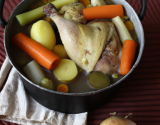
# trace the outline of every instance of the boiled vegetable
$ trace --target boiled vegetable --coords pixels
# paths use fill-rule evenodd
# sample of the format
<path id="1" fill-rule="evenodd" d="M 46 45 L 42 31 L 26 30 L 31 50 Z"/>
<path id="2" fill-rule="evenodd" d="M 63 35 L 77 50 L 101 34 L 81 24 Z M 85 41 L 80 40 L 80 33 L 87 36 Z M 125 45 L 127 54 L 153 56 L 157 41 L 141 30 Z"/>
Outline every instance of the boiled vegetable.
<path id="1" fill-rule="evenodd" d="M 94 6 L 101 6 L 106 5 L 106 4 L 104 0 L 91 0 L 91 4 Z"/>
<path id="2" fill-rule="evenodd" d="M 99 19 L 112 18 L 116 17 L 117 16 L 123 17 L 124 15 L 124 13 L 122 5 L 105 5 L 103 6 L 92 7 L 90 8 L 86 8 L 82 10 L 84 15 L 87 20 Z"/>
<path id="3" fill-rule="evenodd" d="M 67 85 L 65 84 L 60 84 L 59 86 L 58 84 L 57 91 L 62 92 L 63 92 L 67 93 L 68 91 L 69 90 Z"/>
<path id="4" fill-rule="evenodd" d="M 112 78 L 118 78 L 118 74 L 114 73 L 112 74 Z"/>
<path id="5" fill-rule="evenodd" d="M 70 81 L 74 79 L 77 75 L 78 74 L 78 70 L 76 65 L 72 60 L 66 59 L 61 59 L 59 63 L 55 69 L 54 68 L 54 73 L 57 78 L 59 79 L 57 80 L 66 81 Z"/>
<path id="6" fill-rule="evenodd" d="M 53 52 L 62 59 L 67 59 L 68 57 L 67 53 L 63 45 L 58 44 L 58 45 L 55 46 Z"/>
<path id="7" fill-rule="evenodd" d="M 35 22 L 32 26 L 30 33 L 31 38 L 46 48 L 51 51 L 53 51 L 54 48 L 56 43 L 56 39 L 54 31 L 49 22 L 42 20 L 38 20 L 40 21 Z"/>
<path id="8" fill-rule="evenodd" d="M 137 124 L 129 119 L 125 118 L 124 118 L 121 116 L 112 116 L 103 121 L 100 125 L 135 125 Z"/>
<path id="9" fill-rule="evenodd" d="M 83 4 L 85 7 L 90 4 L 91 4 L 90 1 L 91 0 L 79 0 L 79 2 Z"/>
<path id="10" fill-rule="evenodd" d="M 123 45 L 122 54 L 121 59 L 120 72 L 122 75 L 126 75 L 130 70 L 133 64 L 135 57 L 136 50 L 137 46 L 136 42 L 132 40 L 125 40 L 124 44 Z"/>
<path id="11" fill-rule="evenodd" d="M 32 10 L 44 5 L 50 2 L 52 0 L 39 0 L 33 4 L 29 7 L 29 10 Z"/>
<path id="12" fill-rule="evenodd" d="M 51 23 L 53 22 L 49 17 L 45 16 L 43 19 L 48 22 Z"/>
<path id="13" fill-rule="evenodd" d="M 42 6 L 40 7 L 27 12 L 17 15 L 16 17 L 19 22 L 21 26 L 24 26 L 29 23 L 46 15 L 43 13 L 43 7 L 45 6 Z M 63 6 L 67 4 L 74 3 L 78 1 L 76 0 L 56 0 L 50 3 L 54 4 L 57 9 L 58 9 Z"/>
<path id="14" fill-rule="evenodd" d="M 100 72 L 94 72 L 90 75 L 89 80 L 89 84 L 92 88 L 97 89 L 101 89 L 109 86 L 110 84 L 110 80 L 108 76 Z"/>
<path id="15" fill-rule="evenodd" d="M 11 41 L 12 43 L 13 44 L 28 54 L 31 58 L 35 60 L 41 65 L 49 70 L 53 70 L 58 64 L 60 60 L 60 58 L 52 52 L 47 49 L 35 41 L 28 37 L 22 33 L 19 33 L 13 37 Z"/>
<path id="16" fill-rule="evenodd" d="M 41 86 L 47 89 L 54 90 L 54 85 L 51 79 L 50 81 L 48 78 L 43 78 L 42 80 L 41 78 L 40 85 Z"/>
<path id="17" fill-rule="evenodd" d="M 42 70 L 39 64 L 34 60 L 32 61 L 26 65 L 23 69 L 23 70 L 29 79 L 33 82 L 39 85 L 41 80 L 42 79 L 46 76 L 45 75 Z"/>
<path id="18" fill-rule="evenodd" d="M 134 27 L 132 21 L 131 21 L 127 20 L 129 21 L 125 21 L 125 26 L 127 27 L 128 31 L 130 31 L 134 30 Z"/>
<path id="19" fill-rule="evenodd" d="M 87 5 L 86 8 L 89 8 L 94 6 L 91 4 Z"/>
<path id="20" fill-rule="evenodd" d="M 112 20 L 115 25 L 117 30 L 120 37 L 121 42 L 124 43 L 125 40 L 133 40 L 125 25 L 122 20 L 119 16 L 116 17 L 112 19 Z"/>
<path id="21" fill-rule="evenodd" d="M 118 32 L 122 43 L 123 43 L 123 47 L 122 52 L 121 61 L 120 72 L 122 75 L 126 75 L 130 70 L 133 64 L 135 56 L 137 45 L 135 41 L 134 42 L 128 30 L 122 20 L 119 16 L 116 17 L 112 19 L 112 20 L 116 26 Z"/>

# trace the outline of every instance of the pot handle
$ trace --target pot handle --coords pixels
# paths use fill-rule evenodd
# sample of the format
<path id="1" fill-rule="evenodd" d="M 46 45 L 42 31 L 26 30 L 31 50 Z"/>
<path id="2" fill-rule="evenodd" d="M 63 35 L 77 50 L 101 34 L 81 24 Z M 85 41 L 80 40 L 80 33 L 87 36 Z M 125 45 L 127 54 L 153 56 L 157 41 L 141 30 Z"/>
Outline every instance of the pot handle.
<path id="1" fill-rule="evenodd" d="M 6 28 L 4 27 L 8 24 L 7 23 L 3 17 L 3 8 L 5 0 L 0 0 L 0 23 L 3 28 Z"/>
<path id="2" fill-rule="evenodd" d="M 147 5 L 147 0 L 141 0 L 141 5 L 142 7 L 139 15 L 138 15 L 140 20 L 144 20 L 143 19 L 146 13 Z"/>

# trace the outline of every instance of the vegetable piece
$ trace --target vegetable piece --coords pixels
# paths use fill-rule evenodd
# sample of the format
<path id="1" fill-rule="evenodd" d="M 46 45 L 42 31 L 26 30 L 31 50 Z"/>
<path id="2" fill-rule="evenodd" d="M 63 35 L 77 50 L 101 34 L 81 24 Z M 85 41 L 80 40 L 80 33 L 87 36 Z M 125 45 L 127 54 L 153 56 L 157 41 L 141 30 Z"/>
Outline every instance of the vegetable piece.
<path id="1" fill-rule="evenodd" d="M 57 91 L 62 92 L 63 92 L 67 93 L 68 91 L 68 86 L 65 84 L 60 84 L 59 86 L 58 84 Z"/>
<path id="2" fill-rule="evenodd" d="M 58 45 L 55 46 L 53 52 L 62 59 L 67 59 L 68 57 L 67 53 L 63 45 L 58 44 Z"/>
<path id="3" fill-rule="evenodd" d="M 135 125 L 137 124 L 129 119 L 125 118 L 124 118 L 121 116 L 112 116 L 108 118 L 103 121 L 100 125 Z"/>
<path id="4" fill-rule="evenodd" d="M 39 86 L 41 79 L 45 77 L 45 75 L 42 70 L 39 64 L 34 60 L 32 61 L 26 65 L 23 69 L 23 70 L 29 79 L 36 84 L 38 84 Z"/>
<path id="5" fill-rule="evenodd" d="M 105 0 L 91 0 L 91 4 L 94 6 L 100 6 L 105 5 L 107 4 L 103 1 Z"/>
<path id="6" fill-rule="evenodd" d="M 112 74 L 112 78 L 118 78 L 118 74 L 114 73 Z"/>
<path id="7" fill-rule="evenodd" d="M 124 23 L 126 21 L 130 18 L 128 16 L 124 16 L 121 18 Z"/>
<path id="8" fill-rule="evenodd" d="M 54 31 L 49 22 L 42 20 L 38 20 L 40 21 L 35 22 L 32 26 L 30 33 L 31 38 L 46 48 L 51 51 L 53 51 L 54 48 L 56 43 L 56 37 Z"/>
<path id="9" fill-rule="evenodd" d="M 72 60 L 66 59 L 61 59 L 58 65 L 54 70 L 54 72 L 55 76 L 59 79 L 57 80 L 66 81 L 70 81 L 74 79 L 77 75 L 78 74 L 78 70 L 76 65 Z"/>
<path id="10" fill-rule="evenodd" d="M 79 2 L 83 4 L 85 7 L 90 4 L 91 4 L 90 1 L 91 0 L 79 0 Z"/>
<path id="11" fill-rule="evenodd" d="M 42 7 L 39 7 L 30 11 L 17 15 L 16 17 L 19 22 L 21 26 L 24 26 L 29 23 L 46 15 L 43 13 L 43 7 L 45 6 L 40 6 Z M 54 4 L 54 6 L 58 9 L 63 6 L 67 4 L 74 3 L 78 1 L 76 0 L 57 0 L 50 3 Z"/>
<path id="12" fill-rule="evenodd" d="M 132 22 L 130 21 L 125 21 L 125 26 L 127 27 L 128 31 L 130 31 L 134 30 L 134 27 Z"/>
<path id="13" fill-rule="evenodd" d="M 53 70 L 58 64 L 60 60 L 60 58 L 52 52 L 47 49 L 35 41 L 28 37 L 22 33 L 19 33 L 13 37 L 11 41 L 13 44 L 28 54 L 31 58 L 35 60 L 41 65 L 49 70 Z"/>
<path id="14" fill-rule="evenodd" d="M 123 45 L 122 54 L 121 59 L 120 72 L 122 75 L 126 75 L 130 70 L 133 64 L 135 57 L 136 50 L 137 46 L 136 42 L 132 40 L 126 40 Z"/>
<path id="15" fill-rule="evenodd" d="M 117 16 L 123 17 L 124 15 L 124 13 L 122 5 L 103 5 L 105 6 L 100 6 L 88 8 L 86 8 L 82 10 L 84 15 L 87 20 L 100 19 L 109 18 L 113 18 Z"/>
<path id="16" fill-rule="evenodd" d="M 94 6 L 91 4 L 87 5 L 86 8 L 89 8 Z"/>
<path id="17" fill-rule="evenodd" d="M 110 81 L 109 77 L 101 72 L 95 71 L 97 72 L 94 72 L 90 75 L 89 80 L 89 84 L 92 88 L 97 89 L 101 89 L 109 86 L 110 85 Z"/>
<path id="18" fill-rule="evenodd" d="M 51 23 L 53 22 L 51 19 L 46 16 L 43 18 L 43 19 L 48 22 Z"/>
<path id="19" fill-rule="evenodd" d="M 121 42 L 124 43 L 125 40 L 133 40 L 125 25 L 122 20 L 119 16 L 116 17 L 112 19 L 112 20 L 116 27 L 119 35 L 120 37 Z"/>
<path id="20" fill-rule="evenodd" d="M 40 82 L 40 86 L 41 86 L 47 89 L 54 90 L 54 85 L 51 79 L 50 81 L 48 78 L 43 78 Z"/>

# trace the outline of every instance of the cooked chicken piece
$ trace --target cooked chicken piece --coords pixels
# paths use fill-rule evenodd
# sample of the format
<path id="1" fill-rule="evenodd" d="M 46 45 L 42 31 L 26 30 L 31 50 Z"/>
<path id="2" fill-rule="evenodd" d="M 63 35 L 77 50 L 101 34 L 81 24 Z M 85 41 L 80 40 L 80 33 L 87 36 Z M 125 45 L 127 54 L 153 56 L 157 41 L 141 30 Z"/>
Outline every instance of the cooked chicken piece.
<path id="1" fill-rule="evenodd" d="M 89 23 L 86 25 L 81 24 L 68 20 L 67 20 L 59 15 L 56 9 L 53 4 L 50 3 L 50 4 L 44 7 L 43 10 L 45 14 L 53 20 L 57 27 L 60 34 L 61 39 L 64 46 L 69 57 L 80 67 L 85 70 L 89 73 L 89 72 L 93 71 L 94 68 L 107 44 L 110 40 L 110 45 L 111 43 L 110 38 L 113 37 L 115 30 L 113 30 L 114 26 L 115 25 L 111 22 L 105 20 L 97 21 L 93 21 Z M 117 52 L 118 53 L 119 49 Z"/>
<path id="2" fill-rule="evenodd" d="M 96 71 L 100 71 L 107 75 L 114 74 L 112 73 L 120 74 L 120 67 L 121 53 L 122 49 L 120 40 L 118 36 L 117 32 L 116 32 L 114 27 L 112 27 L 113 32 L 111 33 L 113 33 L 110 39 L 108 44 L 105 49 L 103 53 L 102 52 L 102 56 L 101 58 L 97 63 L 94 70 Z"/>
<path id="3" fill-rule="evenodd" d="M 80 23 L 85 24 L 87 20 L 85 18 L 82 12 L 82 8 L 83 10 L 85 8 L 83 4 L 79 3 L 73 3 L 69 4 L 62 6 L 59 12 L 62 16 L 63 15 L 64 18 L 70 20 Z"/>

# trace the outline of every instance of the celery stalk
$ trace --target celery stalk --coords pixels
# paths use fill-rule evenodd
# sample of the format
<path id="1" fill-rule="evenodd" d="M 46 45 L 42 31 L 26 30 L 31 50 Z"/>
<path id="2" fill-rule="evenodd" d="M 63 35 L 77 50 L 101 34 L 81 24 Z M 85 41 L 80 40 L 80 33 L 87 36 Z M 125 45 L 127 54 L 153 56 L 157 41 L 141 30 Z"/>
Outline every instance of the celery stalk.
<path id="1" fill-rule="evenodd" d="M 27 12 L 17 15 L 16 17 L 19 22 L 21 26 L 24 26 L 29 23 L 44 16 L 45 14 L 43 12 L 43 7 L 45 6 L 42 6 L 40 7 Z M 63 6 L 67 4 L 78 2 L 78 0 L 56 0 L 50 3 L 54 4 L 57 9 L 58 9 Z"/>

